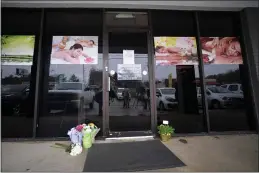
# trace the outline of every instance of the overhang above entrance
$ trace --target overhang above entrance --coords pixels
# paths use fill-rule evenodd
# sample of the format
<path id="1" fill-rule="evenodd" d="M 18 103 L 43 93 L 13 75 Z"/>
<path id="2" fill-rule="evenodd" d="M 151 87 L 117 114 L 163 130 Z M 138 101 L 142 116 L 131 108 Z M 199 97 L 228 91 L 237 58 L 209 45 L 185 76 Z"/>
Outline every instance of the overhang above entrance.
<path id="1" fill-rule="evenodd" d="M 245 8 L 252 7 L 258 7 L 258 0 L 242 1 L 231 1 L 227 0 L 223 1 L 215 1 L 217 0 L 211 1 L 91 1 L 83 0 L 79 1 L 63 0 L 56 0 L 52 1 L 42 0 L 2 0 L 2 7 L 20 7 L 20 8 L 24 7 L 29 8 L 116 8 L 139 9 L 157 9 L 180 10 L 197 10 L 220 11 L 239 11 Z"/>

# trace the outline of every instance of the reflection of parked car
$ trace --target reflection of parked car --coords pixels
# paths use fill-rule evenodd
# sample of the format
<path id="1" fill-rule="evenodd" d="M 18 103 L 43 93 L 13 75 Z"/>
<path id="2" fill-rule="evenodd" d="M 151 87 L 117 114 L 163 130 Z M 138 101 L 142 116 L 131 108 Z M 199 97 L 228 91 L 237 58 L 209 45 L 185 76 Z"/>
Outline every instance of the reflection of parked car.
<path id="1" fill-rule="evenodd" d="M 225 85 L 221 85 L 221 87 L 226 89 L 230 91 L 231 92 L 235 93 L 239 93 L 243 94 L 243 92 L 242 85 L 240 84 L 223 84 Z"/>
<path id="2" fill-rule="evenodd" d="M 22 114 L 26 114 L 30 113 L 30 107 L 31 103 L 29 103 L 29 86 L 24 84 L 19 84 L 15 85 L 6 85 L 2 86 L 1 94 L 2 114 L 6 116 L 13 116 L 13 115 L 17 116 L 21 116 Z"/>
<path id="3" fill-rule="evenodd" d="M 124 88 L 118 88 L 117 91 L 116 96 L 118 100 L 122 100 L 123 98 L 122 91 L 123 93 Z"/>
<path id="4" fill-rule="evenodd" d="M 214 109 L 230 107 L 236 107 L 240 106 L 244 104 L 244 99 L 242 94 L 233 93 L 221 87 L 208 87 L 206 90 L 207 97 L 208 103 L 209 108 L 214 108 Z M 201 104 L 201 95 L 200 88 L 198 88 L 198 102 L 200 106 Z"/>
<path id="5" fill-rule="evenodd" d="M 174 88 L 157 88 L 156 92 L 157 100 L 156 98 L 157 106 L 160 110 L 162 110 L 169 109 L 175 107 L 173 106 L 177 105 L 177 102 L 175 96 L 176 89 Z"/>
<path id="6" fill-rule="evenodd" d="M 82 104 L 87 105 L 92 109 L 94 105 L 94 98 L 95 94 L 93 90 L 92 92 L 89 87 L 86 87 L 83 83 L 77 82 L 65 82 L 56 84 L 53 90 L 49 90 L 49 95 L 48 93 L 49 99 L 48 97 L 49 103 L 49 105 L 54 108 L 58 108 L 55 106 L 62 106 L 63 104 L 64 103 L 69 104 L 70 109 L 72 107 L 70 106 L 77 108 L 81 108 Z"/>

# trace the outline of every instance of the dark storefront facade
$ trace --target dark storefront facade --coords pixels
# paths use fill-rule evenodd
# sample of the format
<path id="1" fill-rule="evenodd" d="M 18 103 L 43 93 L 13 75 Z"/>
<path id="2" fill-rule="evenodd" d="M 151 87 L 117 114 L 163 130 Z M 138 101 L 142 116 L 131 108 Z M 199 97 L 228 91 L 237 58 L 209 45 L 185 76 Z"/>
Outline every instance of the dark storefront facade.
<path id="1" fill-rule="evenodd" d="M 2 138 L 34 138 L 67 137 L 67 131 L 78 123 L 93 122 L 101 128 L 100 137 L 117 137 L 118 132 L 127 132 L 132 135 L 156 134 L 156 126 L 166 119 L 175 129 L 176 134 L 194 134 L 221 132 L 256 132 L 258 125 L 258 75 L 258 53 L 255 44 L 259 43 L 253 40 L 258 38 L 253 20 L 258 16 L 258 8 L 248 8 L 238 11 L 194 11 L 122 9 L 84 8 L 10 8 L 4 7 L 2 11 L 2 25 L 1 106 Z M 241 58 L 224 59 L 211 61 L 210 56 L 204 56 L 204 47 L 215 39 L 228 41 L 217 44 L 226 44 L 226 56 L 237 53 Z M 186 46 L 187 55 L 177 56 L 172 52 L 172 57 L 186 58 L 188 53 L 188 46 L 183 44 L 191 42 L 191 59 L 183 63 L 168 62 L 158 55 L 172 51 L 168 45 Z M 22 49 L 30 49 L 34 51 L 31 57 L 25 53 L 21 56 L 8 54 L 10 50 L 17 49 L 20 53 Z M 72 57 L 80 53 L 85 58 L 83 62 L 75 62 Z M 124 104 L 125 98 L 121 95 L 127 87 L 129 107 Z M 84 50 L 89 51 L 88 55 L 83 55 Z M 75 47 L 80 43 L 82 47 Z M 21 43 L 29 45 L 20 46 Z M 234 38 L 231 42 L 228 38 Z M 60 43 L 65 47 L 59 47 Z"/>

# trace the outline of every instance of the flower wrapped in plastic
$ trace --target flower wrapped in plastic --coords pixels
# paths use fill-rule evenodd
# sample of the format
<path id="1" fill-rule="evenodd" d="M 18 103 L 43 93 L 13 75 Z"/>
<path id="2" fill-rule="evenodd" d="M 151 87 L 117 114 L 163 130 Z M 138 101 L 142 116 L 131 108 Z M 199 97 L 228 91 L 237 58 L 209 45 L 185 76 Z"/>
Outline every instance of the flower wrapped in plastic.
<path id="1" fill-rule="evenodd" d="M 83 135 L 83 147 L 86 148 L 86 149 L 91 147 L 95 140 L 95 138 L 97 134 L 100 130 L 95 124 L 91 123 L 87 124 L 88 125 L 84 124 L 83 125 L 84 127 L 82 131 Z"/>
<path id="2" fill-rule="evenodd" d="M 83 135 L 81 131 L 80 132 L 80 128 L 78 128 L 78 126 L 76 128 L 72 128 L 70 131 L 69 130 L 67 134 L 68 134 L 72 143 L 70 153 L 71 156 L 75 156 L 82 153 L 82 141 Z"/>
<path id="3" fill-rule="evenodd" d="M 82 132 L 78 131 L 76 128 L 72 128 L 69 132 L 68 130 L 68 133 L 67 133 L 70 138 L 70 139 L 73 144 L 77 144 L 81 145 L 82 143 L 82 139 L 83 135 Z"/>
<path id="4" fill-rule="evenodd" d="M 90 126 L 91 131 L 92 129 L 91 133 L 92 139 L 92 143 L 94 143 L 96 135 L 97 135 L 100 130 L 100 128 L 98 128 L 95 124 L 91 123 L 89 123 L 88 126 Z"/>

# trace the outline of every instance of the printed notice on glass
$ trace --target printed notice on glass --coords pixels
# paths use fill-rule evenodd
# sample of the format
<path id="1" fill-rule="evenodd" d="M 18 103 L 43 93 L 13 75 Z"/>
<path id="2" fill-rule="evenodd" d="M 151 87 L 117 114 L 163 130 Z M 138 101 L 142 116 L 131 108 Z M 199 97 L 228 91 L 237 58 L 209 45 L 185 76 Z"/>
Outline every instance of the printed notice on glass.
<path id="1" fill-rule="evenodd" d="M 118 76 L 117 79 L 120 80 L 142 80 L 141 65 L 142 64 L 118 64 L 117 67 Z"/>
<path id="2" fill-rule="evenodd" d="M 123 64 L 135 64 L 135 62 L 134 59 L 135 61 L 134 56 L 134 50 L 123 50 Z"/>

